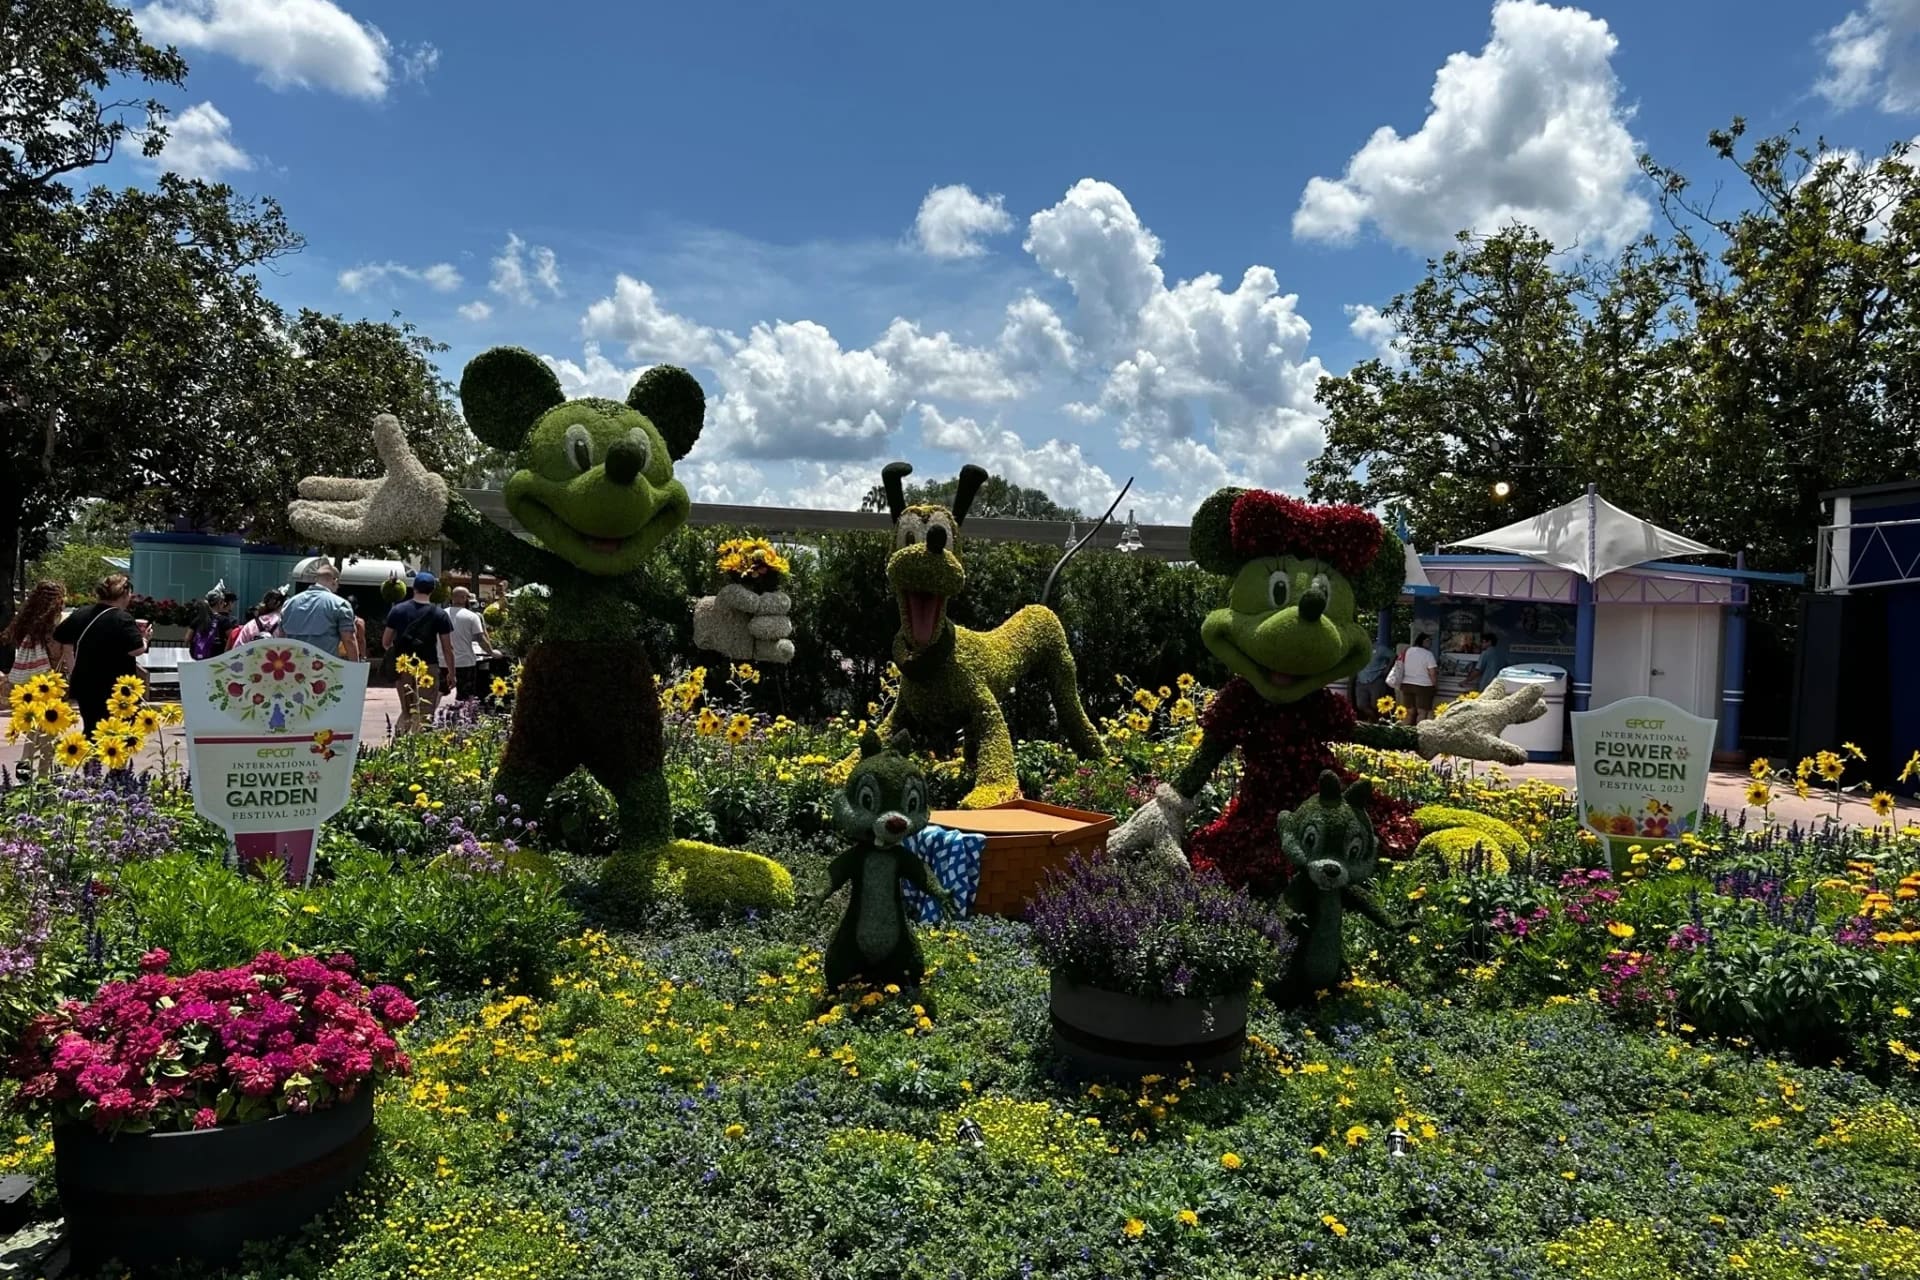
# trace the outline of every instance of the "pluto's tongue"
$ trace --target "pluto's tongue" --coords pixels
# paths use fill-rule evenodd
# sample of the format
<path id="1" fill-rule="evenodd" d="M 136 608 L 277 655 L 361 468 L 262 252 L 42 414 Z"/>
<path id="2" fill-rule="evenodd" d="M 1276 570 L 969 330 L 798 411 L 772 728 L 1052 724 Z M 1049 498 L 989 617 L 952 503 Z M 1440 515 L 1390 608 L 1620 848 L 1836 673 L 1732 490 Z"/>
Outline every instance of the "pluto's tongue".
<path id="1" fill-rule="evenodd" d="M 924 647 L 932 641 L 939 618 L 939 611 L 944 599 L 936 594 L 908 591 L 905 596 L 909 628 L 915 647 Z"/>

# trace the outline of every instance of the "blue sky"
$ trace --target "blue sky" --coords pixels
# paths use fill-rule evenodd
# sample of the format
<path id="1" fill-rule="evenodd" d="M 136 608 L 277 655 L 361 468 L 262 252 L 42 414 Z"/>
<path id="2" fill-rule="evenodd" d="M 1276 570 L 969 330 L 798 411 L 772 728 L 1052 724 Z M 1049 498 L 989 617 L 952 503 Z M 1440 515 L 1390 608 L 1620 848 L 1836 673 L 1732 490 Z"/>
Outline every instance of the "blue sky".
<path id="1" fill-rule="evenodd" d="M 278 199 L 309 244 L 268 286 L 282 304 L 384 318 L 396 310 L 448 344 L 448 375 L 485 346 L 514 342 L 551 358 L 574 393 L 620 394 L 640 368 L 665 360 L 692 367 L 710 394 L 708 433 L 681 469 L 697 499 L 849 506 L 895 456 L 931 476 L 969 459 L 1088 507 L 1133 475 L 1140 518 L 1181 521 L 1203 494 L 1228 481 L 1295 489 L 1320 440 L 1312 387 L 1388 339 L 1366 312 L 1418 280 L 1424 258 L 1453 230 L 1525 218 L 1562 242 L 1604 248 L 1659 218 L 1632 161 L 1643 148 L 1704 181 L 1725 180 L 1704 148 L 1705 133 L 1741 113 L 1757 134 L 1790 127 L 1869 154 L 1913 133 L 1920 108 L 1920 6 L 1906 1 L 1668 0 L 1558 8 L 1528 0 L 1396 0 L 1374 5 L 1223 4 L 705 5 L 407 3 L 354 0 L 156 0 L 135 10 L 150 38 L 177 43 L 192 66 L 163 163 Z M 127 158 L 111 177 L 140 181 L 151 167 Z"/>

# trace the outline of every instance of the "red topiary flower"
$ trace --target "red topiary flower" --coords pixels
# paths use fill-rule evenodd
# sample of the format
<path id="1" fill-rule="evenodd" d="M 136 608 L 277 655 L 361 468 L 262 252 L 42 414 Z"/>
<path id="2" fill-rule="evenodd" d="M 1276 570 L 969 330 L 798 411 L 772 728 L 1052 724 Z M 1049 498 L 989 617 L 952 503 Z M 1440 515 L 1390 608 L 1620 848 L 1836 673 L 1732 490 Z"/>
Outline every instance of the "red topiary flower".
<path id="1" fill-rule="evenodd" d="M 1347 577 L 1356 577 L 1371 564 L 1382 543 L 1383 527 L 1374 515 L 1355 505 L 1317 506 L 1271 491 L 1250 490 L 1235 498 L 1228 517 L 1233 551 L 1244 558 L 1287 555 L 1322 560 Z"/>

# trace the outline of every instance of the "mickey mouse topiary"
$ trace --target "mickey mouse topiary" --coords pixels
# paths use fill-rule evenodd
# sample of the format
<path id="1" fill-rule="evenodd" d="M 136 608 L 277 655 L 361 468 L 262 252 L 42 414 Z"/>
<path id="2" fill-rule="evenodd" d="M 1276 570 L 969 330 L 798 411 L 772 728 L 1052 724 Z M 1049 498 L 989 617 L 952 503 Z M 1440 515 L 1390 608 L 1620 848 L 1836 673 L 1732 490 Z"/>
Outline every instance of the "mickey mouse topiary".
<path id="1" fill-rule="evenodd" d="M 561 779 L 582 766 L 614 794 L 618 809 L 619 851 L 603 867 L 603 885 L 614 900 L 649 899 L 669 882 L 682 882 L 687 899 L 702 907 L 792 905 L 792 879 L 779 864 L 750 853 L 673 839 L 660 708 L 640 628 L 639 592 L 643 568 L 662 539 L 685 523 L 691 502 L 672 470 L 702 433 L 705 402 L 699 383 L 682 369 L 656 365 L 639 378 L 624 403 L 598 398 L 567 400 L 552 369 L 529 351 L 501 346 L 478 355 L 464 370 L 459 390 L 468 425 L 485 444 L 516 453 L 518 468 L 504 486 L 506 508 L 539 542 L 526 542 L 484 518 L 414 457 L 396 418 L 384 413 L 375 420 L 375 445 L 387 473 L 379 480 L 307 478 L 289 512 L 302 534 L 331 545 L 391 545 L 447 536 L 475 560 L 547 588 L 550 606 L 536 640 L 524 655 L 510 733 L 493 788 L 535 816 Z"/>
<path id="2" fill-rule="evenodd" d="M 1202 716 L 1202 737 L 1187 765 L 1109 836 L 1108 849 L 1208 867 L 1257 893 L 1275 893 L 1292 875 L 1273 838 L 1278 816 L 1311 797 L 1321 773 L 1339 768 L 1329 744 L 1353 739 L 1374 747 L 1520 763 L 1525 752 L 1497 736 L 1506 726 L 1534 719 L 1546 711 L 1538 687 L 1475 701 L 1416 727 L 1356 723 L 1351 705 L 1326 687 L 1357 673 L 1371 657 L 1371 637 L 1355 619 L 1359 608 L 1388 609 L 1402 590 L 1404 545 L 1368 511 L 1348 505 L 1314 506 L 1275 492 L 1226 488 L 1204 501 L 1190 524 L 1190 550 L 1199 566 L 1230 579 L 1228 600 L 1201 622 L 1202 640 L 1233 674 Z M 1193 834 L 1184 853 L 1180 836 L 1194 799 L 1230 751 L 1240 750 L 1244 772 L 1237 792 L 1219 819 Z"/>

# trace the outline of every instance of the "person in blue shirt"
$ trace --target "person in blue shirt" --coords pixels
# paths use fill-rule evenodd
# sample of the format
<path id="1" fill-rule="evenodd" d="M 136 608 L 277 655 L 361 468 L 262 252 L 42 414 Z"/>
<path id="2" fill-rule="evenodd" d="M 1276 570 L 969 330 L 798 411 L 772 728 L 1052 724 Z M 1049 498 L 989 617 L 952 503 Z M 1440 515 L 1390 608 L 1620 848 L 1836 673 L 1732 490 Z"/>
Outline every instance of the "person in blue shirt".
<path id="1" fill-rule="evenodd" d="M 1363 720 L 1379 719 L 1378 702 L 1389 695 L 1387 676 L 1397 655 L 1394 646 L 1381 643 L 1376 636 L 1373 646 L 1371 661 L 1356 676 L 1356 710 Z"/>
<path id="2" fill-rule="evenodd" d="M 359 650 L 354 611 L 350 602 L 337 593 L 339 572 L 330 561 L 321 560 L 315 569 L 315 581 L 304 590 L 287 600 L 281 610 L 281 636 L 310 643 L 323 650 L 357 660 L 363 656 Z"/>
<path id="3" fill-rule="evenodd" d="M 1497 678 L 1504 664 L 1500 651 L 1499 638 L 1491 632 L 1482 635 L 1483 647 L 1477 658 L 1479 691 L 1485 692 Z"/>

